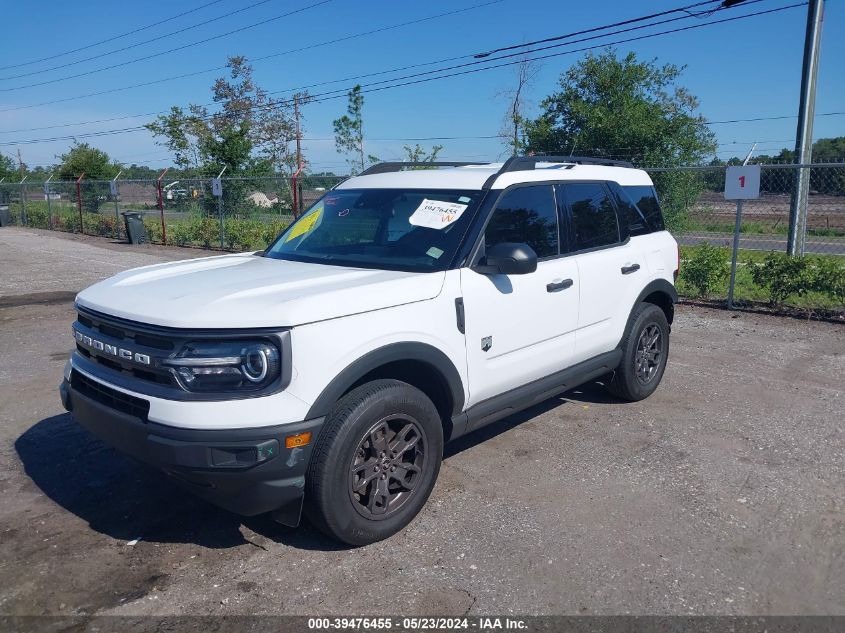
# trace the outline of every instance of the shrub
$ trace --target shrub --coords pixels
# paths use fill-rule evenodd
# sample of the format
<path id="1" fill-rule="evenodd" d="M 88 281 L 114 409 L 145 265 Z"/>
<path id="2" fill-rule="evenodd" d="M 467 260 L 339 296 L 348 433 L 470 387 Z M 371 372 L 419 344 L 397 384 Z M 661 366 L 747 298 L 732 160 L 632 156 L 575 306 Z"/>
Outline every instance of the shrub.
<path id="1" fill-rule="evenodd" d="M 143 221 L 148 241 L 152 243 L 162 243 L 162 230 L 160 220 L 157 218 L 149 218 L 145 217 Z"/>
<path id="2" fill-rule="evenodd" d="M 213 245 L 219 247 L 220 233 L 219 221 L 209 218 L 201 218 L 191 221 L 191 229 L 194 239 L 205 248 L 209 248 Z"/>
<path id="3" fill-rule="evenodd" d="M 34 228 L 49 229 L 49 217 L 46 209 L 36 208 L 34 209 L 28 209 L 27 214 L 27 225 Z"/>
<path id="4" fill-rule="evenodd" d="M 762 264 L 748 263 L 754 283 L 769 292 L 771 305 L 782 305 L 789 296 L 804 296 L 808 291 L 812 290 L 815 282 L 815 273 L 812 260 L 806 257 L 791 257 L 784 253 L 770 252 L 765 258 Z"/>
<path id="5" fill-rule="evenodd" d="M 818 257 L 814 263 L 814 271 L 812 289 L 825 294 L 832 298 L 835 302 L 845 303 L 845 266 L 838 258 L 830 257 Z"/>
<path id="6" fill-rule="evenodd" d="M 84 231 L 87 235 L 104 236 L 114 236 L 115 232 L 116 222 L 114 216 L 102 215 L 95 213 L 83 212 L 83 227 Z"/>
<path id="7" fill-rule="evenodd" d="M 708 297 L 717 286 L 725 281 L 729 273 L 729 258 L 727 249 L 717 247 L 705 242 L 694 249 L 692 256 L 684 262 L 681 271 L 681 275 L 686 283 L 694 289 L 697 297 Z"/>
<path id="8" fill-rule="evenodd" d="M 73 233 L 78 231 L 78 218 L 75 214 L 68 212 L 62 212 L 53 216 L 53 229 L 59 231 Z"/>
<path id="9" fill-rule="evenodd" d="M 274 219 L 269 223 L 263 225 L 262 237 L 262 241 L 265 248 L 276 239 L 281 232 L 289 226 L 291 220 L 283 219 Z"/>
<path id="10" fill-rule="evenodd" d="M 169 234 L 172 236 L 172 241 L 179 246 L 185 246 L 190 244 L 192 240 L 191 224 L 187 222 L 180 222 L 173 225 Z"/>

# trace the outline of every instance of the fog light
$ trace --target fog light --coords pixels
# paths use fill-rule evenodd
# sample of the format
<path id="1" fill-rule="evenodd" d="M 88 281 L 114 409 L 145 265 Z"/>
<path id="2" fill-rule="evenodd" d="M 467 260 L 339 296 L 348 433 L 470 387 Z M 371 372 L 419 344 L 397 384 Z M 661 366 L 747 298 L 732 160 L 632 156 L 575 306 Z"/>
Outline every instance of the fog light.
<path id="1" fill-rule="evenodd" d="M 310 443 L 312 435 L 311 431 L 300 433 L 288 436 L 285 439 L 285 447 L 289 449 L 304 446 Z"/>

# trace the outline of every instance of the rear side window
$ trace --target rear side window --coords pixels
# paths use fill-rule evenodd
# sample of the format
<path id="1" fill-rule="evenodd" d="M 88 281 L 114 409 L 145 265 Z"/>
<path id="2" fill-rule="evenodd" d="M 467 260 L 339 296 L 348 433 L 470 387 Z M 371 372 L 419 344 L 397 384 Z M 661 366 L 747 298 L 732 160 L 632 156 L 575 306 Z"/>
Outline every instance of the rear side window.
<path id="1" fill-rule="evenodd" d="M 663 231 L 665 227 L 656 192 L 653 186 L 625 186 L 620 188 L 636 207 L 639 213 L 645 221 L 648 232 Z M 642 233 L 634 233 L 632 228 L 631 236 Z"/>
<path id="2" fill-rule="evenodd" d="M 616 210 L 607 190 L 603 184 L 597 183 L 570 183 L 559 186 L 568 209 L 571 220 L 570 241 L 570 251 L 577 251 L 608 246 L 618 243 L 620 239 Z"/>
<path id="3" fill-rule="evenodd" d="M 505 193 L 497 205 L 485 230 L 485 243 L 487 247 L 504 242 L 527 243 L 537 254 L 538 258 L 550 257 L 558 255 L 558 236 L 557 213 L 551 185 L 517 187 Z"/>

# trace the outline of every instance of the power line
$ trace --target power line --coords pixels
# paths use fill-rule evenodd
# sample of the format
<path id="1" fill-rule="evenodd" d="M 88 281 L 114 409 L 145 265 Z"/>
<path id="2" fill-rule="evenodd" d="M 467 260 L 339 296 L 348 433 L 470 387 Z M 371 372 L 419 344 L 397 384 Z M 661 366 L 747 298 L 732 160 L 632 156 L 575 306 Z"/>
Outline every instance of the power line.
<path id="1" fill-rule="evenodd" d="M 8 88 L 1 88 L 0 92 L 6 92 L 52 84 L 105 71 L 158 57 L 229 36 L 250 29 L 260 26 L 309 10 L 334 1 L 335 0 L 318 0 L 318 1 L 300 8 L 269 18 L 265 20 L 223 33 L 156 53 L 92 70 L 49 80 Z"/>
<path id="2" fill-rule="evenodd" d="M 482 3 L 405 22 L 395 24 L 305 46 L 255 58 L 250 60 L 251 63 L 281 56 L 296 52 L 300 52 L 387 31 L 465 12 L 503 2 L 506 0 L 492 0 Z M 121 87 L 33 104 L 3 109 L 0 113 L 15 111 L 50 105 L 92 97 L 101 96 L 138 88 L 142 88 L 161 83 L 226 69 L 227 65 L 215 67 Z M 419 64 L 406 68 L 422 66 L 427 64 Z M 455 57 L 446 61 L 452 61 L 462 57 Z M 385 71 L 381 74 L 393 71 Z"/>
<path id="3" fill-rule="evenodd" d="M 428 74 L 434 74 L 448 70 L 452 70 L 465 67 L 491 63 L 499 60 L 517 57 L 522 55 L 561 47 L 611 36 L 652 27 L 680 20 L 689 19 L 690 16 L 680 16 L 643 25 L 636 26 L 607 33 L 574 40 L 569 42 L 556 44 L 535 49 L 488 59 L 484 59 L 448 67 L 437 69 L 424 73 L 389 79 L 377 83 L 386 83 L 391 81 L 405 79 Z M 346 81 L 358 81 L 365 78 L 398 72 L 426 66 L 430 66 L 462 59 L 478 57 L 478 55 L 472 53 L 415 64 L 389 70 L 375 72 L 328 81 L 319 82 L 293 88 L 272 91 L 267 94 L 278 94 L 282 92 L 288 92 L 306 90 L 313 88 Z M 27 131 L 34 131 L 79 125 L 105 122 L 165 114 L 169 111 L 162 111 L 105 119 L 69 124 L 64 124 L 34 128 L 15 130 L 2 130 L 0 133 L 15 133 Z M 486 6 L 495 2 L 489 2 L 481 5 L 477 5 L 456 11 L 420 19 L 409 23 L 404 23 L 363 33 L 368 34 L 394 28 L 451 14 L 479 7 Z M 281 53 L 277 53 L 254 59 L 248 60 L 252 63 L 287 53 L 311 48 L 312 46 L 308 46 L 303 49 L 295 49 Z M 595 28 L 549 39 L 559 39 L 565 37 L 570 37 L 578 33 L 591 32 L 605 27 L 595 27 Z M 326 44 L 336 42 L 341 40 L 330 40 L 332 41 L 318 43 L 313 46 L 322 46 Z M 345 92 L 348 88 L 332 91 L 323 94 L 331 94 L 335 92 Z M 350 37 L 357 37 L 363 34 L 356 34 L 342 39 L 347 39 Z M 760 2 L 761 0 L 751 0 L 749 4 Z M 203 104 L 207 107 L 215 105 L 215 103 Z M 157 82 L 150 82 L 141 85 L 146 85 Z M 225 67 L 211 69 L 218 70 Z M 635 21 L 630 19 L 628 22 Z M 6 110 L 0 110 L 1 113 Z M 377 85 L 372 83 L 370 85 Z"/>
<path id="4" fill-rule="evenodd" d="M 0 66 L 0 70 L 31 65 L 46 61 L 92 48 L 113 41 L 148 30 L 155 27 L 177 19 L 219 3 L 224 0 L 214 0 L 192 9 L 144 26 L 136 28 L 131 31 L 127 32 L 77 48 L 26 62 L 21 62 L 4 66 Z"/>
<path id="5" fill-rule="evenodd" d="M 719 0 L 706 0 L 691 5 L 622 21 L 606 25 L 583 30 L 567 34 L 538 40 L 521 44 L 517 44 L 498 48 L 485 52 L 475 54 L 474 57 L 479 58 L 484 58 L 497 53 L 528 47 L 569 38 L 579 35 L 586 34 L 648 20 L 657 17 L 685 11 L 689 9 L 721 1 Z"/>
<path id="6" fill-rule="evenodd" d="M 102 53 L 63 64 L 44 69 L 32 71 L 16 75 L 4 77 L 0 77 L 0 81 L 10 80 L 44 73 L 68 67 L 101 58 L 135 48 L 148 45 L 153 42 L 179 35 L 186 32 L 235 15 L 272 1 L 273 0 L 260 0 L 260 1 L 222 15 L 161 35 L 140 42 Z"/>
<path id="7" fill-rule="evenodd" d="M 797 118 L 797 115 L 781 115 L 783 116 L 763 117 L 741 119 L 737 119 L 717 121 L 706 122 L 707 125 L 726 124 L 772 120 L 785 119 L 792 119 Z M 845 111 L 838 111 L 836 112 L 831 112 L 815 114 L 816 117 L 841 115 L 845 114 Z"/>
<path id="8" fill-rule="evenodd" d="M 446 74 L 439 74 L 447 70 L 502 60 L 515 55 L 511 54 L 503 57 L 478 61 L 451 67 L 361 85 L 363 93 L 376 92 L 384 90 L 485 71 L 513 65 L 525 61 L 524 57 L 519 60 Z M 805 2 L 764 11 L 688 26 L 607 43 L 539 56 L 528 60 L 551 58 L 627 42 L 636 41 L 713 25 L 772 13 L 805 5 Z M 127 128 L 43 139 L 3 142 L 0 145 L 28 144 L 97 136 L 125 133 L 143 130 L 144 126 Z M 320 102 L 345 96 L 342 94 L 332 94 L 344 92 L 349 89 L 341 89 L 315 96 L 314 101 Z M 773 120 L 791 117 L 758 117 L 754 119 L 737 119 L 730 122 L 744 122 L 752 120 Z M 406 79 L 411 79 L 436 73 L 437 76 L 386 85 L 379 85 Z M 843 113 L 834 112 L 820 114 L 816 116 L 830 116 Z M 717 122 L 701 122 L 705 124 L 727 123 L 727 120 Z"/>

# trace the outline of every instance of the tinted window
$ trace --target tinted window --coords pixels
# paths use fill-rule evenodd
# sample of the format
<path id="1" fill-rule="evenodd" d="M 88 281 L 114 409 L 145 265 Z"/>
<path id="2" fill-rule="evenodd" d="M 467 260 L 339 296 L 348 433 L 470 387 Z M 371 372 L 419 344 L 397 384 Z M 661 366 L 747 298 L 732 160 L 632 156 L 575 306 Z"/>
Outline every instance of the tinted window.
<path id="1" fill-rule="evenodd" d="M 637 206 L 631 199 L 624 189 L 614 183 L 608 183 L 615 200 L 619 212 L 618 216 L 620 223 L 620 237 L 623 238 L 627 235 L 633 236 L 644 235 L 652 232 L 647 221 Z"/>
<path id="2" fill-rule="evenodd" d="M 643 217 L 651 231 L 661 231 L 665 229 L 664 224 L 656 193 L 653 187 L 649 186 L 626 186 L 622 188 L 636 206 Z"/>
<path id="3" fill-rule="evenodd" d="M 615 208 L 604 186 L 600 183 L 572 183 L 561 186 L 571 217 L 571 250 L 581 250 L 611 245 L 619 242 L 619 230 Z"/>
<path id="4" fill-rule="evenodd" d="M 498 203 L 485 230 L 485 245 L 490 246 L 505 242 L 526 243 L 533 248 L 539 258 L 554 256 L 558 254 L 558 239 L 557 216 L 551 185 L 517 187 L 506 193 Z"/>

